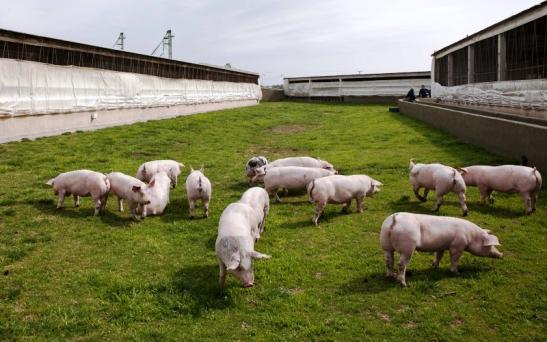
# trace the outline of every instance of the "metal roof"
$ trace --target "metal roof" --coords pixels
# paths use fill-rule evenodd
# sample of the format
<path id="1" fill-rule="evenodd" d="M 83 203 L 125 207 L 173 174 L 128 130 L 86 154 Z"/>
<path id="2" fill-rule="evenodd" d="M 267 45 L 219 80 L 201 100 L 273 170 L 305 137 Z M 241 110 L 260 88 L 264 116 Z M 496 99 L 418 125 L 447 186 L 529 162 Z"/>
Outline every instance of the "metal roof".
<path id="1" fill-rule="evenodd" d="M 153 56 L 127 51 L 75 42 L 54 38 L 25 33 L 3 29 L 0 29 L 0 40 L 5 41 L 9 41 L 28 45 L 41 46 L 45 46 L 62 49 L 91 52 L 100 54 L 111 55 L 128 58 L 132 58 L 157 62 L 181 64 L 189 66 L 204 67 L 220 71 L 258 76 L 260 74 L 252 72 L 215 66 L 206 64 L 201 64 L 188 62 L 165 58 Z"/>
<path id="2" fill-rule="evenodd" d="M 408 78 L 430 78 L 431 72 L 429 71 L 416 71 L 412 72 L 406 72 L 386 73 L 364 74 L 351 74 L 339 75 L 317 76 L 287 77 L 283 78 L 291 81 L 298 80 L 317 80 L 326 79 L 324 80 L 333 79 L 350 79 L 354 78 L 365 79 L 385 79 Z"/>
<path id="3" fill-rule="evenodd" d="M 537 11 L 545 11 L 547 8 L 547 1 L 544 1 L 539 4 L 531 7 L 527 9 L 505 19 L 501 21 L 487 27 L 473 34 L 459 40 L 439 50 L 434 51 L 434 53 L 430 56 L 436 56 L 445 52 L 451 49 L 456 46 L 464 43 L 468 41 L 470 42 L 479 36 L 491 31 L 495 30 L 509 23 L 522 17 Z"/>

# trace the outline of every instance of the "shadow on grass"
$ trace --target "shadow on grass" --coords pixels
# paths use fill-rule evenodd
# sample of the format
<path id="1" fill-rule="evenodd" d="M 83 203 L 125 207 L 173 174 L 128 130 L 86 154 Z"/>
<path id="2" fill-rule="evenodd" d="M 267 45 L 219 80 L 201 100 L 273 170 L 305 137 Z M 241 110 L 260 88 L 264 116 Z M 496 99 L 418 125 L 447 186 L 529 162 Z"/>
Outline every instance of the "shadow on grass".
<path id="1" fill-rule="evenodd" d="M 469 279 L 480 278 L 481 274 L 492 271 L 491 267 L 485 265 L 479 266 L 471 265 L 458 267 L 460 274 L 455 276 L 449 269 L 448 265 L 436 269 L 432 267 L 416 270 L 407 268 L 406 275 L 406 281 L 409 288 L 420 292 L 429 293 L 435 290 L 438 285 L 438 281 L 448 278 L 461 279 Z M 402 287 L 399 282 L 392 278 L 387 277 L 384 272 L 375 272 L 364 276 L 353 279 L 339 289 L 341 294 L 360 293 L 379 293 L 393 288 Z"/>
<path id="2" fill-rule="evenodd" d="M 511 218 L 515 218 L 527 216 L 524 209 L 520 210 L 516 210 L 500 206 L 485 204 L 480 204 L 480 201 L 475 203 L 467 203 L 470 213 L 477 212 L 483 214 L 491 215 L 496 217 Z"/>
<path id="3" fill-rule="evenodd" d="M 203 313 L 209 310 L 221 310 L 234 306 L 233 300 L 223 286 L 218 285 L 218 266 L 208 265 L 198 265 L 196 266 L 189 266 L 181 269 L 175 273 L 172 279 L 172 287 L 180 297 L 178 304 L 173 309 L 182 314 L 189 314 L 193 316 L 199 316 Z"/>
<path id="4" fill-rule="evenodd" d="M 432 211 L 434 204 L 434 199 L 430 199 L 426 202 L 421 202 L 404 194 L 397 200 L 389 202 L 390 207 L 395 211 L 403 211 L 415 213 L 434 215 L 438 213 Z M 478 202 L 474 202 L 467 201 L 467 205 L 471 216 L 474 211 L 483 214 L 488 214 L 496 217 L 511 218 L 516 218 L 526 216 L 523 208 L 521 211 L 494 205 L 482 204 Z M 439 210 L 442 214 L 443 207 L 450 206 L 460 209 L 460 205 L 458 201 L 447 201 L 445 200 Z"/>
<path id="5" fill-rule="evenodd" d="M 41 199 L 37 200 L 31 200 L 24 202 L 31 205 L 45 214 L 56 216 L 61 216 L 74 219 L 81 219 L 94 216 L 94 208 L 92 207 L 78 208 L 73 206 L 72 202 L 65 201 L 64 207 L 60 209 L 56 209 L 56 201 L 51 199 Z M 101 212 L 98 218 L 104 223 L 113 227 L 128 227 L 137 221 L 132 220 L 128 213 L 126 217 L 121 217 L 107 208 Z M 117 208 L 114 210 L 118 213 Z M 81 200 L 85 202 L 85 198 Z"/>

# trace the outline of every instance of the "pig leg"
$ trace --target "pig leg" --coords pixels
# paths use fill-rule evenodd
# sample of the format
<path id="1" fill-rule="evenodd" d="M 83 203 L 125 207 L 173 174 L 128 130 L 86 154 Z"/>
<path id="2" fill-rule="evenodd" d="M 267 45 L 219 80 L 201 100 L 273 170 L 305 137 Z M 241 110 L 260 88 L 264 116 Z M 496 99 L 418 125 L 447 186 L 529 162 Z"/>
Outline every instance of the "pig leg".
<path id="1" fill-rule="evenodd" d="M 73 196 L 75 207 L 79 207 L 80 205 L 80 196 L 74 194 Z"/>
<path id="2" fill-rule="evenodd" d="M 119 197 L 118 198 L 118 209 L 121 213 L 122 212 L 124 211 L 123 206 L 123 199 Z"/>
<path id="3" fill-rule="evenodd" d="M 195 201 L 189 199 L 189 217 L 192 218 L 194 217 L 195 203 Z"/>
<path id="4" fill-rule="evenodd" d="M 60 190 L 58 194 L 58 198 L 57 209 L 62 208 L 64 203 L 65 196 L 65 192 L 64 190 Z"/>
<path id="5" fill-rule="evenodd" d="M 326 206 L 326 202 L 319 202 L 317 203 L 316 204 L 316 208 L 314 216 L 312 220 L 315 226 L 318 226 L 318 220 L 321 215 L 323 211 L 325 206 Z"/>
<path id="6" fill-rule="evenodd" d="M 538 192 L 533 192 L 532 191 L 531 196 L 532 212 L 535 212 L 536 210 L 536 204 L 538 196 Z"/>
<path id="7" fill-rule="evenodd" d="M 439 265 L 444 253 L 444 250 L 439 250 L 441 251 L 437 251 L 436 254 L 435 260 L 432 263 L 432 265 L 434 268 L 438 268 Z"/>
<path id="8" fill-rule="evenodd" d="M 412 252 L 408 253 L 402 252 L 401 250 L 400 254 L 400 258 L 398 264 L 398 274 L 397 278 L 402 285 L 406 287 L 406 285 L 407 287 L 405 273 L 406 275 L 406 267 L 409 262 L 411 258 Z"/>
<path id="9" fill-rule="evenodd" d="M 100 196 L 101 202 L 101 211 L 103 211 L 106 207 L 107 202 L 109 193 L 108 192 L 102 196 Z"/>
<path id="10" fill-rule="evenodd" d="M 277 193 L 277 192 L 278 191 L 274 192 L 274 197 L 275 195 L 276 202 L 282 202 L 282 201 Z"/>
<path id="11" fill-rule="evenodd" d="M 433 209 L 432 210 L 433 212 L 437 212 L 439 209 L 443 201 L 443 195 L 437 194 L 436 195 L 436 203 Z"/>
<path id="12" fill-rule="evenodd" d="M 414 186 L 414 188 L 413 190 L 416 197 L 418 199 L 422 202 L 424 202 L 428 199 L 426 197 L 422 196 L 419 194 L 420 186 Z M 429 190 L 424 188 L 424 195 L 428 195 L 427 194 Z"/>
<path id="13" fill-rule="evenodd" d="M 450 256 L 451 264 L 450 270 L 455 274 L 459 274 L 458 269 L 457 271 L 458 263 L 460 258 L 463 253 L 463 250 L 459 248 L 451 248 L 449 252 L 450 252 Z"/>
<path id="14" fill-rule="evenodd" d="M 526 214 L 528 214 L 532 213 L 532 202 L 531 198 L 530 193 L 526 192 L 524 193 L 522 193 L 523 200 L 525 205 Z"/>
<path id="15" fill-rule="evenodd" d="M 209 216 L 209 200 L 205 200 L 203 206 L 204 204 L 204 215 L 207 219 Z"/>
<path id="16" fill-rule="evenodd" d="M 102 205 L 100 197 L 96 197 L 98 198 L 93 198 L 94 203 L 95 205 L 94 216 L 95 216 L 99 215 Z"/>
<path id="17" fill-rule="evenodd" d="M 345 203 L 344 204 L 342 208 L 342 213 L 349 213 L 349 209 L 351 205 L 351 200 Z"/>
<path id="18" fill-rule="evenodd" d="M 464 217 L 468 215 L 468 209 L 466 205 L 466 202 L 465 193 L 463 192 L 458 193 L 458 194 L 460 205 L 462 209 L 462 214 Z"/>
<path id="19" fill-rule="evenodd" d="M 226 267 L 223 263 L 223 262 L 219 260 L 219 283 L 220 285 L 224 285 L 225 283 L 227 271 L 226 273 Z"/>
<path id="20" fill-rule="evenodd" d="M 389 277 L 394 278 L 397 276 L 396 275 L 393 269 L 394 259 L 394 252 L 393 250 L 391 251 L 384 251 L 385 260 L 387 271 L 386 276 Z"/>
<path id="21" fill-rule="evenodd" d="M 363 208 L 364 200 L 365 196 L 364 195 L 356 198 L 357 211 L 360 213 L 361 213 L 365 210 Z"/>

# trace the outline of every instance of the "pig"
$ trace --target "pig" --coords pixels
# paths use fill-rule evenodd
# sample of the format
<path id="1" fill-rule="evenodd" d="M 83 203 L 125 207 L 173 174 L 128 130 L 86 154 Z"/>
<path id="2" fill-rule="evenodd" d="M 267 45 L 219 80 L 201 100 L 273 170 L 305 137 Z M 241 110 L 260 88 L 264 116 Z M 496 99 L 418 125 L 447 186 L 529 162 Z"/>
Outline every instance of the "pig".
<path id="1" fill-rule="evenodd" d="M 160 215 L 164 212 L 165 208 L 169 202 L 170 185 L 172 180 L 165 171 L 160 171 L 153 176 L 149 184 L 149 190 L 150 202 L 144 206 L 144 216 Z"/>
<path id="2" fill-rule="evenodd" d="M 525 210 L 528 215 L 535 211 L 537 198 L 542 185 L 542 177 L 535 167 L 531 168 L 526 166 L 512 165 L 490 166 L 477 165 L 475 166 L 470 166 L 458 169 L 460 172 L 467 186 L 477 186 L 480 192 L 480 202 L 484 204 L 487 198 L 492 205 L 494 200 L 492 196 L 493 191 L 509 193 L 519 192 L 524 200 Z"/>
<path id="3" fill-rule="evenodd" d="M 149 191 L 153 187 L 155 182 L 147 184 L 138 179 L 122 173 L 120 172 L 112 172 L 107 175 L 111 185 L 111 192 L 118 197 L 118 209 L 120 212 L 124 212 L 123 205 L 123 199 L 127 200 L 130 209 L 131 217 L 136 220 L 140 217 L 144 218 L 147 214 L 142 212 L 141 207 L 151 202 Z"/>
<path id="4" fill-rule="evenodd" d="M 208 178 L 204 174 L 204 168 L 203 164 L 199 170 L 195 170 L 191 167 L 191 172 L 186 180 L 186 189 L 189 205 L 189 217 L 193 218 L 194 215 L 195 203 L 197 200 L 201 200 L 203 204 L 204 208 L 204 216 L 207 217 L 209 216 L 209 204 L 211 199 L 212 191 L 211 184 Z"/>
<path id="5" fill-rule="evenodd" d="M 185 166 L 183 164 L 178 162 L 174 160 L 156 160 L 154 161 L 149 161 L 142 164 L 138 169 L 136 176 L 138 179 L 144 182 L 148 182 L 152 179 L 153 175 L 163 170 L 170 178 L 172 187 L 175 188 L 177 184 L 178 175 L 181 173 L 181 169 Z"/>
<path id="6" fill-rule="evenodd" d="M 283 188 L 287 190 L 297 190 L 306 189 L 306 187 L 313 179 L 334 175 L 334 172 L 326 169 L 305 167 L 293 166 L 287 167 L 277 167 L 267 170 L 264 179 L 265 190 L 267 191 L 269 195 L 274 195 L 277 202 L 282 202 L 277 193 L 278 188 Z"/>
<path id="7" fill-rule="evenodd" d="M 263 156 L 256 156 L 258 157 L 253 157 L 249 159 L 246 165 L 246 174 L 249 179 L 249 185 L 253 184 L 254 182 L 253 178 L 256 174 L 256 169 L 264 166 L 268 164 L 268 160 Z"/>
<path id="8" fill-rule="evenodd" d="M 274 161 L 262 167 L 256 168 L 255 173 L 254 181 L 263 179 L 267 171 L 272 168 L 279 167 L 295 166 L 304 167 L 318 168 L 325 169 L 331 171 L 335 174 L 338 172 L 334 169 L 333 165 L 328 162 L 323 160 L 305 156 L 303 157 L 292 157 L 280 159 Z"/>
<path id="9" fill-rule="evenodd" d="M 429 191 L 433 189 L 436 195 L 436 204 L 432 211 L 438 211 L 442 203 L 443 197 L 447 192 L 453 192 L 458 195 L 460 204 L 462 210 L 463 216 L 467 216 L 468 212 L 465 195 L 466 189 L 465 183 L 461 175 L 456 169 L 440 164 L 416 164 L 411 158 L 409 165 L 409 178 L 415 195 L 420 201 L 425 202 Z M 424 188 L 424 194 L 422 197 L 419 193 L 420 188 Z"/>
<path id="10" fill-rule="evenodd" d="M 218 230 L 218 234 L 215 245 L 215 250 L 219 264 L 219 281 L 221 285 L 224 285 L 226 279 L 227 271 L 231 273 L 238 278 L 244 287 L 250 287 L 254 286 L 254 274 L 252 264 L 252 259 L 267 259 L 271 256 L 258 252 L 254 249 L 255 237 L 253 234 L 258 228 L 259 223 L 256 215 L 256 211 L 249 204 L 237 202 L 227 206 L 221 215 Z"/>
<path id="11" fill-rule="evenodd" d="M 405 272 L 414 250 L 426 252 L 436 252 L 436 257 L 431 266 L 437 268 L 441 260 L 445 250 L 449 250 L 451 265 L 450 269 L 453 273 L 458 274 L 458 262 L 463 252 L 467 251 L 476 256 L 496 258 L 500 258 L 504 255 L 494 246 L 500 245 L 498 238 L 487 229 L 483 229 L 471 222 L 460 218 L 446 217 L 400 212 L 388 216 L 383 222 L 380 235 L 381 246 L 384 252 L 388 277 L 395 277 L 402 285 L 406 287 Z M 398 275 L 393 271 L 394 251 L 398 251 L 400 255 L 398 266 Z"/>
<path id="12" fill-rule="evenodd" d="M 352 175 L 348 176 L 338 175 L 333 175 L 312 180 L 307 187 L 307 191 L 309 196 L 310 202 L 315 203 L 316 207 L 315 214 L 311 220 L 317 227 L 319 217 L 320 217 L 327 203 L 338 204 L 343 204 L 342 212 L 348 212 L 352 199 L 356 200 L 358 212 L 363 213 L 363 201 L 366 196 L 372 197 L 376 193 L 380 191 L 380 187 L 382 183 L 365 175 Z"/>
<path id="13" fill-rule="evenodd" d="M 258 222 L 259 222 L 258 231 L 255 235 L 255 239 L 259 239 L 265 228 L 265 219 L 268 214 L 269 210 L 269 196 L 267 192 L 262 188 L 258 187 L 253 187 L 244 192 L 239 202 L 247 204 L 251 206 L 255 211 Z"/>
<path id="14" fill-rule="evenodd" d="M 46 184 L 51 186 L 58 197 L 57 209 L 62 208 L 66 196 L 72 195 L 74 199 L 75 207 L 80 207 L 80 196 L 91 196 L 94 203 L 94 216 L 99 215 L 100 211 L 106 207 L 107 200 L 111 185 L 106 175 L 98 172 L 87 170 L 77 170 L 59 174 L 58 176 L 47 181 Z"/>

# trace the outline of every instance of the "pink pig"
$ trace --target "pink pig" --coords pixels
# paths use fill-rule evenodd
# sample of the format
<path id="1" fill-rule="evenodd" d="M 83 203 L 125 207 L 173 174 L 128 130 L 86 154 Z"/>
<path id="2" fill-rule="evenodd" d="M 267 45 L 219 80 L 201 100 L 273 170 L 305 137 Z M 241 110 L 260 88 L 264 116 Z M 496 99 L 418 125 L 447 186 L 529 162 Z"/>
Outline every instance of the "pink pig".
<path id="1" fill-rule="evenodd" d="M 515 165 L 487 166 L 477 165 L 458 169 L 460 172 L 467 186 L 478 186 L 480 193 L 481 203 L 484 203 L 487 198 L 493 203 L 492 191 L 511 193 L 519 192 L 522 195 L 526 209 L 526 213 L 529 214 L 535 211 L 537 198 L 542 184 L 542 178 L 537 169 L 524 166 Z"/>

